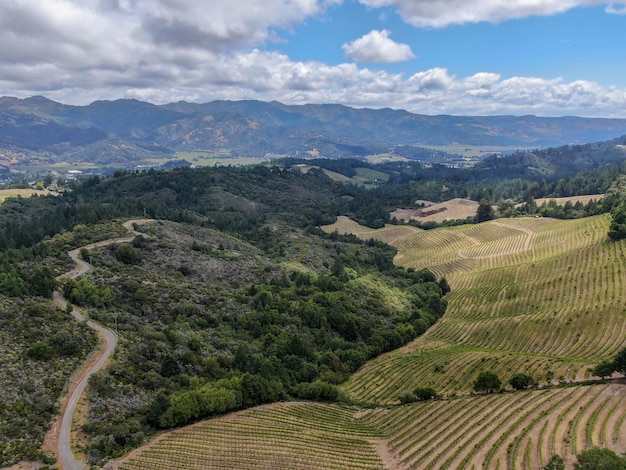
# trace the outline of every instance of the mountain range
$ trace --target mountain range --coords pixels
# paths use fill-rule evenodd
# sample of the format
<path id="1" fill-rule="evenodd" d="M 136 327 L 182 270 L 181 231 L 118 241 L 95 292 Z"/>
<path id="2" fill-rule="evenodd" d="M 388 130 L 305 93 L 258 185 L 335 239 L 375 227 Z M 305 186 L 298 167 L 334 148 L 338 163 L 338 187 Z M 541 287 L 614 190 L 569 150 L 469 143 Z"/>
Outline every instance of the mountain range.
<path id="1" fill-rule="evenodd" d="M 397 154 L 424 161 L 441 159 L 441 154 L 423 147 L 457 144 L 472 146 L 504 146 L 516 148 L 538 148 L 609 140 L 626 133 L 626 119 L 606 119 L 573 117 L 420 115 L 393 109 L 357 109 L 335 104 L 319 105 L 287 105 L 276 102 L 246 101 L 217 101 L 201 104 L 182 102 L 160 105 L 135 100 L 97 101 L 86 106 L 75 106 L 58 103 L 41 96 L 23 99 L 0 97 L 0 165 L 6 166 L 17 159 L 34 157 L 47 162 L 87 162 L 100 165 L 131 164 L 148 159 L 173 158 L 176 152 L 218 152 L 224 155 L 261 157 L 270 155 L 301 156 L 311 155 L 331 158 L 356 157 L 385 153 Z"/>

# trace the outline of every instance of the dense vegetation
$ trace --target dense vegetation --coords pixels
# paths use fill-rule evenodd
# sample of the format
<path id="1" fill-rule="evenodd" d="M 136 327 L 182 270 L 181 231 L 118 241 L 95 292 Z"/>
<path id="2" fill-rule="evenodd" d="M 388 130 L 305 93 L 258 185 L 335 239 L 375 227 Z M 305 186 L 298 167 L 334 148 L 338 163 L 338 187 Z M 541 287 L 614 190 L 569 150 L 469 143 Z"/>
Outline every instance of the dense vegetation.
<path id="1" fill-rule="evenodd" d="M 59 411 L 58 398 L 66 386 L 68 379 L 95 345 L 96 337 L 93 331 L 76 322 L 66 313 L 36 297 L 25 300 L 0 295 L 0 387 L 2 394 L 0 405 L 0 466 L 5 467 L 20 459 L 36 457 L 51 421 Z"/>
<path id="2" fill-rule="evenodd" d="M 275 226 L 272 235 L 275 244 L 267 251 L 212 229 L 163 222 L 143 227 L 150 239 L 137 238 L 133 244 L 137 257 L 131 262 L 119 256 L 122 245 L 90 253 L 96 269 L 82 280 L 65 282 L 63 291 L 73 303 L 90 307 L 90 315 L 121 332 L 121 348 L 115 365 L 91 379 L 92 409 L 86 431 L 94 438 L 89 455 L 94 462 L 137 444 L 157 428 L 170 428 L 235 409 L 294 397 L 326 401 L 346 400 L 336 386 L 372 357 L 399 347 L 421 334 L 445 312 L 446 304 L 442 297 L 449 289 L 444 280 L 438 281 L 430 271 L 408 271 L 392 266 L 393 249 L 377 242 L 364 243 L 335 236 L 314 236 L 287 226 Z"/>

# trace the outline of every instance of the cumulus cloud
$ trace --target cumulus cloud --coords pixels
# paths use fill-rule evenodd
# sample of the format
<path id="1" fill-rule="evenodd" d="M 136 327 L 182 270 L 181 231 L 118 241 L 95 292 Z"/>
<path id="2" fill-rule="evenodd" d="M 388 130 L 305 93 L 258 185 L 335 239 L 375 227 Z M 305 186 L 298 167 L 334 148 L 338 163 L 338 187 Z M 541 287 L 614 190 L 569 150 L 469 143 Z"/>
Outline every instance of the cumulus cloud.
<path id="1" fill-rule="evenodd" d="M 264 43 L 272 40 L 273 28 L 290 26 L 319 14 L 338 0 L 232 0 L 207 3 L 203 0 L 13 0 L 0 3 L 0 95 L 27 96 L 42 94 L 64 103 L 85 104 L 100 99 L 134 98 L 160 103 L 182 100 L 204 102 L 216 99 L 248 99 L 277 100 L 288 104 L 339 103 L 359 107 L 389 107 L 429 114 L 520 114 L 605 116 L 626 117 L 626 89 L 603 87 L 593 82 L 531 77 L 503 77 L 489 70 L 466 77 L 457 77 L 445 68 L 434 68 L 407 75 L 362 67 L 355 62 L 331 65 L 316 61 L 295 61 L 283 53 L 263 50 Z M 371 32 L 346 46 L 346 53 L 359 62 L 382 62 L 411 58 L 410 47 L 391 41 L 387 30 Z M 467 11 L 464 5 L 496 5 L 496 0 L 433 1 L 367 0 L 368 2 L 418 10 L 430 4 L 432 19 L 443 5 Z M 524 4 L 525 0 L 508 1 L 513 5 Z M 362 57 L 368 47 L 373 55 Z M 548 0 L 540 4 L 564 3 Z"/>
<path id="2" fill-rule="evenodd" d="M 452 0 L 432 0 L 426 1 L 404 0 L 358 0 L 363 4 L 372 7 L 391 7 L 397 10 L 407 23 L 420 27 L 443 27 L 453 24 L 475 23 L 484 21 L 495 23 L 510 19 L 527 17 L 534 15 L 549 15 L 563 12 L 575 7 L 608 4 L 606 11 L 610 13 L 624 13 L 626 9 L 626 1 L 610 2 L 603 0 Z"/>
<path id="3" fill-rule="evenodd" d="M 391 33 L 386 30 L 372 30 L 367 34 L 349 43 L 341 45 L 346 55 L 358 62 L 381 63 L 389 63 L 406 61 L 415 57 L 409 45 L 395 42 L 389 37 Z"/>

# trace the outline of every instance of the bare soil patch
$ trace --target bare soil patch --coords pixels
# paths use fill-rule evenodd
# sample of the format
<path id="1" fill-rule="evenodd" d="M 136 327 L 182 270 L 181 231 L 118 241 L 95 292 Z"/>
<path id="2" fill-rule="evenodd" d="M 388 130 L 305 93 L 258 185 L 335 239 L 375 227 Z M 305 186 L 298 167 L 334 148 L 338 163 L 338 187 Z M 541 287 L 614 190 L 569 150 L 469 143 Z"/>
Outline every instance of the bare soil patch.
<path id="1" fill-rule="evenodd" d="M 440 223 L 446 220 L 451 220 L 464 219 L 475 216 L 478 206 L 477 202 L 466 199 L 456 198 L 445 202 L 431 205 L 427 207 L 415 209 L 397 209 L 390 214 L 391 218 L 408 221 L 411 220 L 418 220 L 421 222 L 427 222 L 431 221 Z"/>

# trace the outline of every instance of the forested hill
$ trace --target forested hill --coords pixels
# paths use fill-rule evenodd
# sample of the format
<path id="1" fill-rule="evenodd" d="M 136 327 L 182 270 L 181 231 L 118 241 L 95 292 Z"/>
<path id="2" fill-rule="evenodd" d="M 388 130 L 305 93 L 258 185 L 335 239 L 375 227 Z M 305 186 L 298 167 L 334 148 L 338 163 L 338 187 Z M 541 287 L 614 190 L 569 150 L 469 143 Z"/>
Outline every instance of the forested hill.
<path id="1" fill-rule="evenodd" d="M 0 253 L 0 303 L 10 304 L 12 298 L 24 298 L 36 305 L 47 305 L 57 276 L 70 268 L 65 251 L 98 240 L 119 237 L 121 227 L 112 219 L 146 215 L 157 220 L 139 228 L 146 234 L 126 243 L 81 252 L 95 267 L 79 280 L 65 279 L 59 283 L 65 297 L 95 319 L 117 330 L 120 344 L 114 365 L 90 379 L 90 405 L 84 428 L 89 462 L 97 465 L 132 448 L 159 429 L 172 428 L 232 410 L 285 399 L 336 401 L 347 400 L 337 386 L 372 357 L 407 344 L 444 314 L 449 284 L 428 271 L 407 270 L 393 266 L 394 248 L 378 242 L 325 234 L 314 227 L 332 219 L 358 188 L 334 183 L 321 172 L 311 171 L 305 175 L 281 168 L 248 168 L 182 169 L 170 172 L 120 173 L 114 178 L 85 180 L 64 196 L 10 200 L 0 207 L 3 249 Z M 9 386 L 14 413 L 0 414 L 0 453 L 0 466 L 33 454 L 46 428 L 38 424 L 51 418 L 56 408 L 31 407 L 32 385 L 19 381 Z M 7 344 L 19 344 L 19 353 L 29 358 L 11 365 L 23 377 L 45 377 L 64 355 L 62 340 L 44 333 L 31 353 L 21 336 L 32 337 L 38 332 L 6 330 Z M 46 329 L 67 313 L 58 311 L 56 316 L 36 313 Z M 46 403 L 53 403 L 61 389 L 56 385 L 46 396 Z M 4 419 L 19 414 L 20 420 Z"/>

